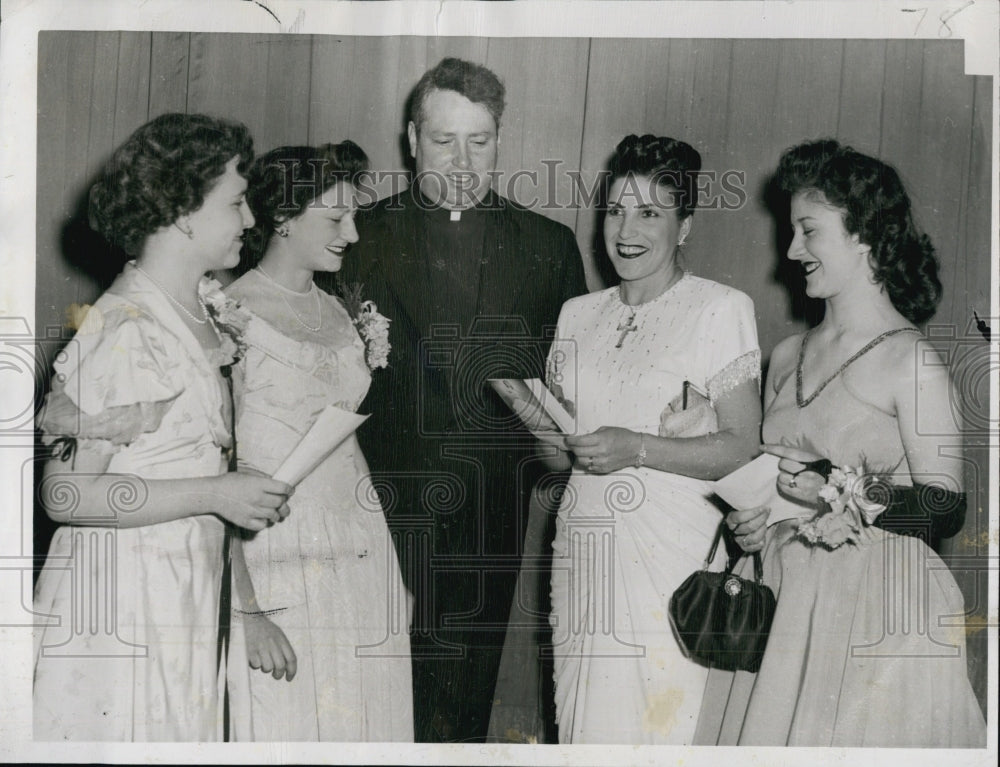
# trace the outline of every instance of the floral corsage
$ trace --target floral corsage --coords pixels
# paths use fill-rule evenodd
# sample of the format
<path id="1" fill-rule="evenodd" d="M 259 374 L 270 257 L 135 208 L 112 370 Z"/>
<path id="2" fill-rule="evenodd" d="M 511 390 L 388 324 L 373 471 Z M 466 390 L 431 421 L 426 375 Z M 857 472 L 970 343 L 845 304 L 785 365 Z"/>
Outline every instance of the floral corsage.
<path id="1" fill-rule="evenodd" d="M 214 279 L 206 279 L 201 284 L 200 291 L 205 307 L 219 334 L 221 344 L 220 353 L 220 367 L 227 368 L 239 362 L 247 350 L 244 335 L 251 318 L 250 313 L 241 306 L 239 302 L 225 295 L 219 282 Z"/>
<path id="2" fill-rule="evenodd" d="M 365 360 L 370 370 L 387 367 L 391 347 L 388 338 L 390 319 L 379 313 L 374 301 L 361 299 L 363 285 L 359 283 L 352 283 L 348 285 L 338 276 L 338 288 L 353 323 L 366 347 Z"/>
<path id="3" fill-rule="evenodd" d="M 819 545 L 832 550 L 846 543 L 858 544 L 870 540 L 872 533 L 868 530 L 888 505 L 874 500 L 874 496 L 887 495 L 884 483 L 875 475 L 869 474 L 860 467 L 843 466 L 832 468 L 826 484 L 819 489 L 819 509 L 813 517 L 800 524 L 796 536 L 811 545 Z"/>

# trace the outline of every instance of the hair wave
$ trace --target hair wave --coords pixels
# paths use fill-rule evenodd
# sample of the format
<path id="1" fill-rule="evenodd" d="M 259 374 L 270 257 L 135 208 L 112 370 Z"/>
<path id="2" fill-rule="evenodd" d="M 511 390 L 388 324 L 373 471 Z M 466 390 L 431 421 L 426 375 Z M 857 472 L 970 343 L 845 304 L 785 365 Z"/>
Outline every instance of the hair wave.
<path id="1" fill-rule="evenodd" d="M 248 173 L 247 201 L 255 220 L 255 225 L 245 233 L 239 272 L 245 272 L 260 262 L 277 227 L 283 222 L 300 216 L 310 204 L 338 182 L 345 181 L 353 183 L 368 169 L 369 159 L 360 146 L 349 140 L 336 144 L 331 143 L 318 146 L 282 146 L 268 152 L 258 158 Z"/>
<path id="2" fill-rule="evenodd" d="M 140 127 L 115 151 L 89 192 L 89 219 L 91 227 L 131 256 L 137 256 L 149 235 L 200 208 L 206 196 L 225 171 L 226 164 L 235 157 L 240 158 L 237 167 L 241 175 L 253 159 L 253 141 L 245 125 L 237 122 L 198 114 L 167 113 Z"/>
<path id="3" fill-rule="evenodd" d="M 870 260 L 874 278 L 886 291 L 895 308 L 912 323 L 922 323 L 932 317 L 941 298 L 942 287 L 938 274 L 939 266 L 934 247 L 928 236 L 918 229 L 913 219 L 911 201 L 896 170 L 892 166 L 831 139 L 824 139 L 800 144 L 785 151 L 780 158 L 776 179 L 782 190 L 790 195 L 801 193 L 820 192 L 829 204 L 841 209 L 845 229 L 871 248 Z"/>

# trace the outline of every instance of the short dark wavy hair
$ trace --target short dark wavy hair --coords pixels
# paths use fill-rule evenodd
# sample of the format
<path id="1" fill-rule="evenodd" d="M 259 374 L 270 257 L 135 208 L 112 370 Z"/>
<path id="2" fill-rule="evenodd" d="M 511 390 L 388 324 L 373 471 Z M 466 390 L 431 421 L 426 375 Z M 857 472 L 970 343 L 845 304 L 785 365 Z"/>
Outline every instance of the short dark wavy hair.
<path id="1" fill-rule="evenodd" d="M 369 168 L 369 159 L 360 146 L 348 139 L 338 144 L 326 144 L 319 146 L 284 146 L 274 149 L 259 157 L 248 173 L 247 202 L 255 218 L 255 225 L 245 233 L 239 272 L 244 272 L 260 262 L 277 227 L 281 222 L 295 218 L 328 189 L 341 181 L 356 183 Z"/>
<path id="2" fill-rule="evenodd" d="M 230 160 L 239 156 L 238 170 L 242 175 L 253 159 L 253 143 L 247 127 L 238 122 L 196 114 L 168 113 L 154 119 L 137 129 L 113 154 L 89 194 L 89 219 L 91 227 L 131 256 L 138 256 L 148 236 L 199 208 Z"/>
<path id="3" fill-rule="evenodd" d="M 845 229 L 871 248 L 870 260 L 875 281 L 883 286 L 897 311 L 913 323 L 921 323 L 933 316 L 942 293 L 935 250 L 928 236 L 917 229 L 913 219 L 910 199 L 897 172 L 892 166 L 830 139 L 802 143 L 785 151 L 780 158 L 776 179 L 780 189 L 791 196 L 800 193 L 821 193 L 827 202 L 841 210 Z"/>
<path id="4" fill-rule="evenodd" d="M 630 174 L 648 176 L 661 185 L 676 190 L 675 201 L 678 217 L 681 221 L 692 215 L 697 204 L 697 188 L 698 174 L 701 169 L 701 156 L 692 146 L 683 141 L 667 137 L 658 137 L 651 134 L 640 136 L 632 134 L 625 137 L 617 146 L 611 159 L 608 185 L 617 179 Z"/>
<path id="5" fill-rule="evenodd" d="M 443 59 L 433 68 L 424 73 L 415 87 L 410 97 L 410 117 L 419 133 L 425 117 L 424 108 L 427 97 L 435 90 L 453 90 L 473 102 L 483 105 L 493 118 L 498 131 L 505 106 L 505 87 L 496 74 L 486 67 L 461 59 L 449 57 Z"/>

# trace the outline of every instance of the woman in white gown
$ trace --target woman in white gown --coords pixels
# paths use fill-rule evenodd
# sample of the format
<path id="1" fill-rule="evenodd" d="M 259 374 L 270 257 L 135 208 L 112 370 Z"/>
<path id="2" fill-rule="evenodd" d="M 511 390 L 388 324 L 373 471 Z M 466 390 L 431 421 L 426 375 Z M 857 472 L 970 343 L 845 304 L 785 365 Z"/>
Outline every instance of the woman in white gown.
<path id="1" fill-rule="evenodd" d="M 218 643 L 220 589 L 223 573 L 224 519 L 240 527 L 259 530 L 285 513 L 286 484 L 258 476 L 228 472 L 226 451 L 231 445 L 229 395 L 219 367 L 233 363 L 236 312 L 204 272 L 237 265 L 244 230 L 254 223 L 244 199 L 244 169 L 252 160 L 252 142 L 244 126 L 199 115 L 165 114 L 138 129 L 115 153 L 89 195 L 92 226 L 135 258 L 88 311 L 79 330 L 55 363 L 56 377 L 40 420 L 44 442 L 60 445 L 59 455 L 46 462 L 40 494 L 50 517 L 59 523 L 36 587 L 35 611 L 46 618 L 35 633 L 34 734 L 36 740 L 134 741 L 212 741 L 222 737 Z"/>
<path id="2" fill-rule="evenodd" d="M 234 739 L 265 741 L 410 741 L 413 737 L 407 596 L 383 513 L 353 434 L 296 486 L 289 517 L 257 534 L 247 536 L 234 547 L 234 617 L 230 669 Z M 282 147 L 260 157 L 251 172 L 248 198 L 257 220 L 244 248 L 248 272 L 226 289 L 251 312 L 245 357 L 236 370 L 238 459 L 244 469 L 272 474 L 328 405 L 355 412 L 369 388 L 373 368 L 385 365 L 386 342 L 371 307 L 353 306 L 354 320 L 342 301 L 318 289 L 313 280 L 314 271 L 338 271 L 346 248 L 356 240 L 354 179 L 368 162 L 360 147 L 349 141 L 320 147 Z"/>
<path id="3" fill-rule="evenodd" d="M 708 670 L 685 657 L 671 631 L 666 607 L 672 591 L 705 559 L 722 514 L 709 500 L 707 483 L 734 470 L 755 455 L 758 446 L 760 361 L 752 302 L 744 293 L 685 272 L 678 263 L 678 248 L 691 229 L 700 156 L 689 144 L 669 138 L 627 136 L 618 146 L 612 161 L 604 235 L 607 252 L 621 280 L 619 286 L 568 301 L 563 307 L 549 361 L 549 386 L 576 409 L 577 435 L 565 438 L 567 450 L 550 459 L 553 468 L 573 468 L 558 516 L 552 568 L 552 615 L 557 714 L 560 743 L 690 744 Z M 690 407 L 683 409 L 686 388 Z"/>

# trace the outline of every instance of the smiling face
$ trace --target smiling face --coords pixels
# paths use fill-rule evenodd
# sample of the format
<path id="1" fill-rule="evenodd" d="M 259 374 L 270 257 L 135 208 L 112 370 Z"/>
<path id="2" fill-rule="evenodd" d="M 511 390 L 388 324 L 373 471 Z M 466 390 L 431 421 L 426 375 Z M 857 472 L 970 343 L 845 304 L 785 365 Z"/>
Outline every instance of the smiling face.
<path id="1" fill-rule="evenodd" d="M 434 90 L 426 98 L 422 107 L 423 121 L 419 128 L 411 121 L 407 127 L 411 153 L 415 160 L 419 186 L 422 193 L 437 205 L 450 210 L 459 210 L 471 207 L 485 196 L 491 182 L 491 174 L 496 168 L 498 141 L 497 126 L 490 112 L 484 107 L 451 90 Z"/>
<path id="2" fill-rule="evenodd" d="M 330 187 L 319 197 L 314 200 L 296 217 L 287 222 L 288 234 L 284 244 L 300 258 L 299 266 L 312 271 L 336 272 L 342 267 L 344 249 L 359 239 L 354 220 L 356 209 L 356 189 L 349 181 L 340 181 Z"/>
<path id="3" fill-rule="evenodd" d="M 814 190 L 803 190 L 793 196 L 791 202 L 791 221 L 793 229 L 793 238 L 788 251 L 788 258 L 801 264 L 805 278 L 807 295 L 813 298 L 826 299 L 834 296 L 858 281 L 872 282 L 872 271 L 869 261 L 870 247 L 859 242 L 858 235 L 849 233 L 844 226 L 842 210 L 830 204 L 822 193 Z"/>
<path id="4" fill-rule="evenodd" d="M 180 217 L 178 222 L 185 231 L 189 231 L 192 244 L 205 262 L 205 271 L 232 268 L 239 263 L 244 231 L 254 225 L 254 218 L 245 200 L 247 181 L 237 171 L 239 157 L 234 157 L 226 164 L 224 173 L 217 179 L 198 210 Z"/>
<path id="5" fill-rule="evenodd" d="M 690 230 L 691 216 L 679 221 L 674 197 L 676 193 L 669 187 L 657 184 L 649 177 L 628 175 L 614 180 L 609 189 L 609 204 L 604 220 L 604 239 L 607 252 L 618 275 L 623 281 L 647 284 L 653 290 L 665 288 L 676 273 L 676 253 L 678 242 Z"/>

